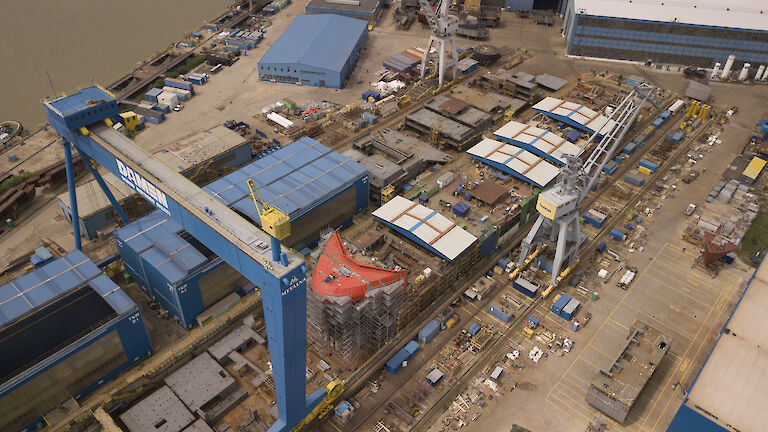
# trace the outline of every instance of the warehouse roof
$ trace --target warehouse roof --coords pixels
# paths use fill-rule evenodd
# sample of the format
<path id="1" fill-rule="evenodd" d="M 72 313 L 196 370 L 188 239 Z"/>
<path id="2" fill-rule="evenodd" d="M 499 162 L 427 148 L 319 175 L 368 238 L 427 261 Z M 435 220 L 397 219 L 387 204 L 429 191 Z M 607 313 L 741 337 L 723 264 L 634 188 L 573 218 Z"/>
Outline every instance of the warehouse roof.
<path id="1" fill-rule="evenodd" d="M 547 116 L 570 125 L 587 132 L 593 133 L 599 130 L 606 134 L 613 126 L 615 122 L 583 105 L 551 97 L 547 97 L 532 107 L 534 111 L 541 112 Z"/>
<path id="2" fill-rule="evenodd" d="M 258 64 L 298 64 L 312 66 L 321 69 L 340 71 L 347 61 L 361 34 L 367 31 L 367 21 L 331 14 L 318 14 L 316 15 L 298 15 L 261 59 Z"/>
<path id="3" fill-rule="evenodd" d="M 170 167 L 178 171 L 182 171 L 229 151 L 246 143 L 245 139 L 237 133 L 224 126 L 219 126 L 212 129 L 198 133 L 172 144 L 154 155 L 158 159 Z"/>
<path id="4" fill-rule="evenodd" d="M 476 241 L 476 237 L 466 231 L 438 212 L 400 196 L 397 196 L 372 213 L 372 215 L 394 229 L 413 239 L 423 246 L 451 262 Z"/>
<path id="5" fill-rule="evenodd" d="M 373 16 L 376 11 L 380 6 L 380 0 L 355 0 L 351 1 L 327 0 L 310 0 L 308 4 L 306 5 L 305 10 L 309 12 L 328 12 L 332 13 L 336 11 L 344 15 L 351 14 L 363 16 Z"/>
<path id="6" fill-rule="evenodd" d="M 768 21 L 764 14 L 766 10 L 765 6 L 752 0 L 730 0 L 726 2 L 715 0 L 668 0 L 661 2 L 654 0 L 572 0 L 577 14 L 623 18 L 637 20 L 669 22 L 676 22 L 695 25 L 760 30 L 768 30 Z"/>
<path id="7" fill-rule="evenodd" d="M 534 185 L 543 188 L 558 176 L 559 170 L 556 166 L 533 154 L 521 148 L 494 140 L 486 138 L 466 151 L 469 155 L 485 163 Z"/>
<path id="8" fill-rule="evenodd" d="M 575 155 L 579 153 L 580 147 L 568 141 L 564 138 L 550 131 L 533 126 L 512 121 L 510 121 L 493 133 L 494 137 L 513 144 L 539 156 L 543 157 L 550 161 L 563 165 L 565 164 L 564 155 Z"/>
<path id="9" fill-rule="evenodd" d="M 191 411 L 196 411 L 212 400 L 233 387 L 237 386 L 236 382 L 213 358 L 209 353 L 204 352 L 165 378 L 165 382 L 179 397 Z"/>
<path id="10" fill-rule="evenodd" d="M 115 231 L 116 240 L 124 244 L 139 255 L 151 265 L 169 281 L 173 283 L 182 281 L 194 270 L 207 263 L 208 259 L 185 239 L 179 235 L 183 231 L 182 227 L 160 211 L 156 211 Z"/>
<path id="11" fill-rule="evenodd" d="M 43 266 L 7 284 L 0 286 L 0 328 L 4 327 L 14 321 L 87 284 L 98 294 L 119 314 L 129 312 L 135 307 L 135 303 L 116 285 L 105 275 L 80 251 L 76 250 Z"/>
<path id="12" fill-rule="evenodd" d="M 292 219 L 296 219 L 311 211 L 321 203 L 341 192 L 369 173 L 364 167 L 351 159 L 338 153 L 310 138 L 303 137 L 293 143 L 226 176 L 203 188 L 223 203 L 237 210 L 260 225 L 260 218 L 251 198 L 247 183 L 248 178 L 253 180 L 263 200 L 268 204 L 275 206 L 288 213 Z"/>
<path id="13" fill-rule="evenodd" d="M 686 405 L 690 407 L 700 407 L 702 415 L 718 423 L 728 425 L 734 430 L 746 432 L 765 430 L 765 408 L 768 404 L 768 394 L 764 391 L 768 384 L 768 321 L 763 316 L 768 307 L 768 266 L 763 262 L 755 273 L 732 316 L 723 328 L 716 345 L 693 384 Z"/>

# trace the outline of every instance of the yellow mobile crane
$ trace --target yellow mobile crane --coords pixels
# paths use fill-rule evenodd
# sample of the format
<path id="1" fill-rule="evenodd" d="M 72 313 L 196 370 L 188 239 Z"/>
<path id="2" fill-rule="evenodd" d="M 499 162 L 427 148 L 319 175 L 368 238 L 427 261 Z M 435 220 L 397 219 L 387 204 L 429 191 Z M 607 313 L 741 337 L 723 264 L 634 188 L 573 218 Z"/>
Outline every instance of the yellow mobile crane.
<path id="1" fill-rule="evenodd" d="M 342 393 L 343 389 L 343 382 L 335 380 L 326 385 L 326 395 L 320 403 L 310 412 L 308 416 L 297 425 L 291 432 L 298 432 L 309 425 L 314 421 L 323 419 L 332 410 L 335 403 Z"/>

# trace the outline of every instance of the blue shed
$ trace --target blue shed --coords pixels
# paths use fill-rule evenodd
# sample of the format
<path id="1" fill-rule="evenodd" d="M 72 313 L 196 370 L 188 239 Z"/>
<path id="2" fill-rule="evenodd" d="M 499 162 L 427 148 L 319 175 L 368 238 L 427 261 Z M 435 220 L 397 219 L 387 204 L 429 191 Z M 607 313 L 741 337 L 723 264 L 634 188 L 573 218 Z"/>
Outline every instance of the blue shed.
<path id="1" fill-rule="evenodd" d="M 459 216 L 466 216 L 470 209 L 471 208 L 469 204 L 463 201 L 460 201 L 452 206 L 453 213 Z"/>
<path id="2" fill-rule="evenodd" d="M 419 341 L 423 343 L 427 343 L 433 339 L 438 333 L 440 329 L 440 323 L 434 320 L 433 320 L 428 323 L 419 331 L 418 336 Z"/>
<path id="3" fill-rule="evenodd" d="M 342 88 L 345 80 L 350 74 L 360 52 L 367 39 L 367 21 L 338 15 L 320 14 L 316 15 L 298 15 L 257 64 L 261 80 L 334 88 Z"/>
<path id="4" fill-rule="evenodd" d="M 117 247 L 127 271 L 142 290 L 177 319 L 183 327 L 189 328 L 195 325 L 197 318 L 207 309 L 234 292 L 243 295 L 252 291 L 255 287 L 220 258 L 186 232 L 181 227 L 162 212 L 156 211 L 116 231 L 114 235 Z"/>
<path id="5" fill-rule="evenodd" d="M 62 402 L 74 400 L 78 401 L 125 369 L 149 355 L 152 347 L 138 307 L 125 292 L 100 271 L 82 252 L 75 250 L 61 258 L 54 260 L 0 288 L 0 351 L 2 358 L 0 362 L 0 429 L 12 431 L 28 429 L 37 430 L 36 425 L 44 422 L 42 417 Z"/>
<path id="6" fill-rule="evenodd" d="M 476 323 L 471 323 L 473 324 L 470 324 L 467 330 L 468 332 L 471 336 L 474 336 L 480 331 L 481 327 L 480 325 Z"/>
<path id="7" fill-rule="evenodd" d="M 399 371 L 402 366 L 402 363 L 408 360 L 409 356 L 407 352 L 403 349 L 401 349 L 386 362 L 385 367 L 390 373 L 395 374 Z"/>

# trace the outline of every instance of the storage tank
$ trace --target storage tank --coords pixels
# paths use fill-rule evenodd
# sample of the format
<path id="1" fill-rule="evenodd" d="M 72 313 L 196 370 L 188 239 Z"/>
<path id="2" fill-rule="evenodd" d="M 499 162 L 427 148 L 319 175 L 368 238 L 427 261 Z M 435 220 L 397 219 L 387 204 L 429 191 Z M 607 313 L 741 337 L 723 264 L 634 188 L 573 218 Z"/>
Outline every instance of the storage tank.
<path id="1" fill-rule="evenodd" d="M 730 76 L 731 70 L 736 57 L 732 53 L 728 58 L 723 69 L 721 76 L 721 78 L 726 79 Z"/>
<path id="2" fill-rule="evenodd" d="M 758 81 L 761 80 L 765 70 L 765 65 L 760 65 L 755 75 L 754 80 L 754 81 Z"/>
<path id="3" fill-rule="evenodd" d="M 748 75 L 751 64 L 749 63 L 745 63 L 743 67 L 743 68 L 739 74 L 738 79 L 740 81 L 745 81 Z"/>
<path id="4" fill-rule="evenodd" d="M 714 66 L 712 71 L 710 75 L 710 79 L 715 79 L 720 71 L 721 64 L 720 62 L 716 62 Z"/>

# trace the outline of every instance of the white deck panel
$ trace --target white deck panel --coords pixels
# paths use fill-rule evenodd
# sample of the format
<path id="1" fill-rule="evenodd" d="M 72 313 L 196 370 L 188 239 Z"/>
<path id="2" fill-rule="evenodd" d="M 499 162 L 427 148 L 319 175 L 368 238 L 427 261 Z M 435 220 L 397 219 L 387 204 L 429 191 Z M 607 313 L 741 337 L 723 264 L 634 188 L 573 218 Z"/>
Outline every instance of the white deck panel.
<path id="1" fill-rule="evenodd" d="M 605 126 L 603 131 L 606 132 L 612 128 L 615 122 L 587 107 L 579 105 L 575 103 L 551 97 L 548 97 L 533 106 L 533 109 L 552 114 L 562 116 L 593 131 L 597 131 Z"/>
<path id="2" fill-rule="evenodd" d="M 542 160 L 542 158 L 531 153 L 523 150 L 517 157 L 519 160 L 530 166 L 534 165 L 540 161 Z"/>
<path id="3" fill-rule="evenodd" d="M 486 157 L 491 154 L 496 150 L 498 142 L 490 139 L 485 138 L 482 140 L 471 149 L 473 152 L 472 154 L 482 157 Z"/>
<path id="4" fill-rule="evenodd" d="M 517 122 L 511 121 L 506 124 L 494 132 L 494 135 L 501 136 L 509 138 L 513 137 L 519 134 L 522 130 L 526 129 L 527 125 Z"/>
<path id="5" fill-rule="evenodd" d="M 712 420 L 718 423 L 731 425 L 735 429 L 745 432 L 765 431 L 765 409 L 768 405 L 768 394 L 765 390 L 768 386 L 768 322 L 765 318 L 765 312 L 768 308 L 768 266 L 763 262 L 727 325 L 728 332 L 722 334 L 693 387 L 687 405 L 691 407 L 698 406 L 717 417 L 720 421 Z"/>
<path id="6" fill-rule="evenodd" d="M 372 213 L 377 217 L 392 223 L 396 226 L 409 232 L 440 254 L 451 260 L 455 259 L 459 254 L 476 241 L 476 237 L 459 227 L 452 221 L 440 213 L 400 196 L 397 196 Z"/>
<path id="7" fill-rule="evenodd" d="M 539 109 L 545 111 L 550 111 L 559 105 L 561 100 L 556 98 L 551 97 L 547 97 L 539 102 L 534 106 L 535 109 Z"/>

